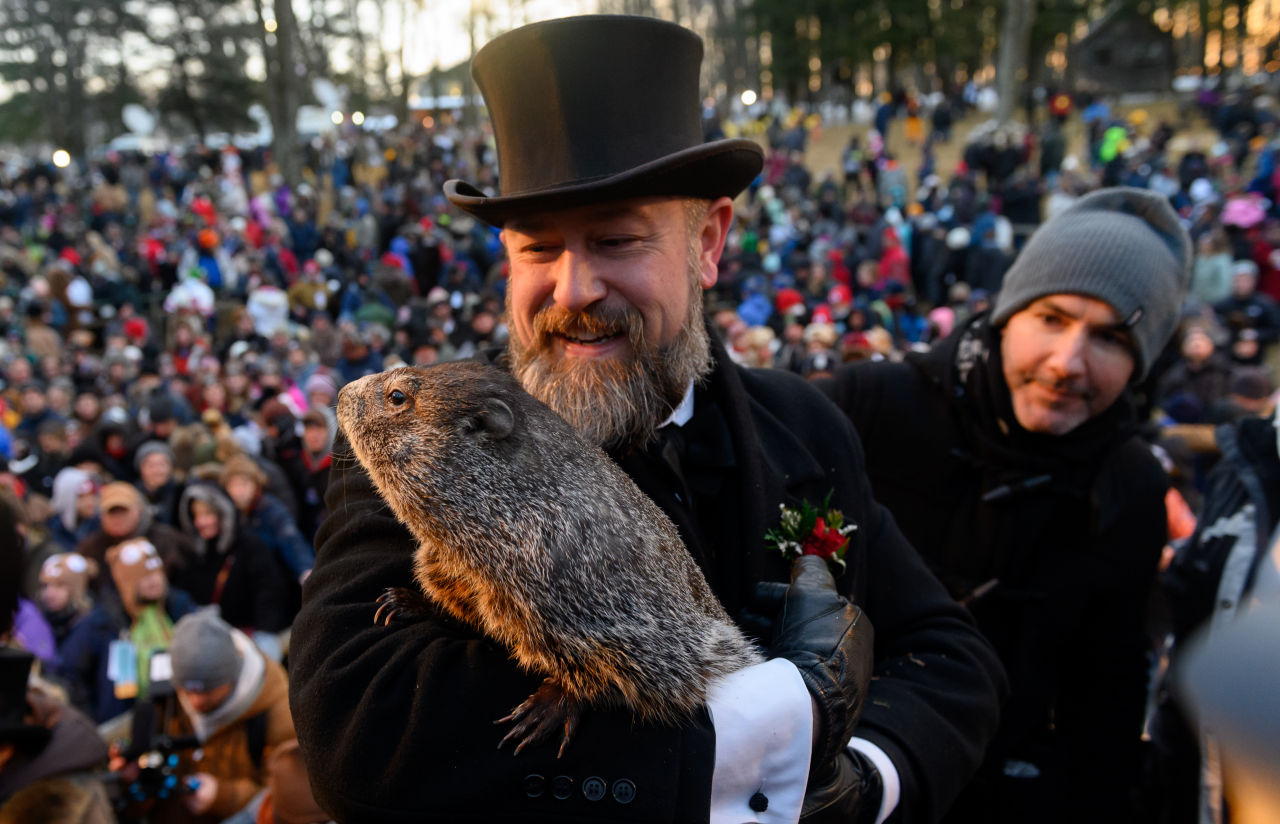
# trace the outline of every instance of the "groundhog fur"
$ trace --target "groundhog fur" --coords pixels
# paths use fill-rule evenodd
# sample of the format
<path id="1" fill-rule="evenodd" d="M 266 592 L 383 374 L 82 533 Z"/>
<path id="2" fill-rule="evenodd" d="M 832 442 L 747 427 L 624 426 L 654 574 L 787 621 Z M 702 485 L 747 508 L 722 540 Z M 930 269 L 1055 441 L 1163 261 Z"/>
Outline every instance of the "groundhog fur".
<path id="1" fill-rule="evenodd" d="M 576 706 L 626 707 L 640 720 L 676 724 L 704 704 L 709 680 L 763 660 L 724 611 L 666 515 L 597 447 L 588 443 L 550 408 L 527 394 L 513 377 L 493 367 L 459 361 L 421 369 L 402 368 L 362 378 L 340 391 L 336 414 L 357 456 L 392 511 L 416 537 L 415 576 L 424 593 L 450 614 L 506 645 L 522 668 L 543 674 Z"/>

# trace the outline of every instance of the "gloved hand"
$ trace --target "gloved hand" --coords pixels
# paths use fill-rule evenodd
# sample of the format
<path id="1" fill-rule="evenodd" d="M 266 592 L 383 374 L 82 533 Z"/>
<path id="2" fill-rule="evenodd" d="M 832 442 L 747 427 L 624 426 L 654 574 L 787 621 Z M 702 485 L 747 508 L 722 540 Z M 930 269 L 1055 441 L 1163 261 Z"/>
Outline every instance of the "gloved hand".
<path id="1" fill-rule="evenodd" d="M 810 773 L 810 787 L 828 784 L 832 773 L 838 771 L 837 756 L 845 752 L 858 720 L 872 675 L 874 638 L 871 623 L 862 610 L 840 595 L 825 560 L 816 556 L 803 556 L 794 560 L 790 587 L 762 584 L 757 590 L 757 602 L 780 596 L 781 606 L 774 623 L 772 655 L 792 661 L 797 667 L 815 703 L 817 710 L 815 738 Z"/>
<path id="2" fill-rule="evenodd" d="M 804 824 L 874 824 L 880 809 L 883 791 L 882 781 L 879 773 L 869 761 L 857 752 L 847 750 L 836 756 L 834 767 L 827 780 L 820 782 L 810 781 L 803 802 L 800 821 Z"/>

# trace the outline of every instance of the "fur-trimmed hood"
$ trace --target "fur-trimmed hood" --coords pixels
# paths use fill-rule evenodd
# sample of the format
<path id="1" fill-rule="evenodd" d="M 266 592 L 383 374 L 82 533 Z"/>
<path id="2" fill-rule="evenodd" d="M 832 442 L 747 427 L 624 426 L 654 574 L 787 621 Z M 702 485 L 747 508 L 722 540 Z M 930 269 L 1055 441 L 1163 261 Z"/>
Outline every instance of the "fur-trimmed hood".
<path id="1" fill-rule="evenodd" d="M 210 505 L 218 513 L 220 521 L 220 530 L 214 547 L 219 554 L 227 554 L 235 535 L 236 515 L 233 502 L 217 487 L 208 483 L 195 483 L 188 486 L 181 496 L 178 508 L 179 527 L 195 544 L 197 552 L 203 553 L 207 543 L 200 538 L 194 524 L 191 512 L 191 502 L 198 500 Z"/>

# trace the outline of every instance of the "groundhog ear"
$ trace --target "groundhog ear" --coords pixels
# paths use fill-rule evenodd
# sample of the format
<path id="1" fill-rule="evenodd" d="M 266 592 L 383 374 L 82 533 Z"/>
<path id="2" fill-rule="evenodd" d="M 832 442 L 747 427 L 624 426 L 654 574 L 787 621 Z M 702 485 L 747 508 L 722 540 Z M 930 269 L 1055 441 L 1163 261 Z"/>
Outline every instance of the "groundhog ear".
<path id="1" fill-rule="evenodd" d="M 509 436 L 514 428 L 514 414 L 508 405 L 500 399 L 494 398 L 488 398 L 477 416 L 477 422 L 481 430 L 492 440 L 502 440 Z"/>

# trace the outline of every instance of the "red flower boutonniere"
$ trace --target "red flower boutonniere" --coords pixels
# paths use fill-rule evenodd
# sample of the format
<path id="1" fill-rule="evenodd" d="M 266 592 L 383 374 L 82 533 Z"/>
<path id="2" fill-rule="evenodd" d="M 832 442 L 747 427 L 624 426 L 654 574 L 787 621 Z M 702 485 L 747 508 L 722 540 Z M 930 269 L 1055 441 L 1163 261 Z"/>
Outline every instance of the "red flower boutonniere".
<path id="1" fill-rule="evenodd" d="M 854 523 L 845 524 L 842 511 L 830 508 L 831 493 L 829 491 L 820 508 L 816 508 L 805 499 L 796 510 L 780 503 L 781 517 L 777 528 L 766 532 L 765 537 L 767 545 L 778 551 L 788 560 L 804 555 L 816 555 L 825 559 L 838 571 L 843 571 L 845 564 L 843 558 L 849 543 L 849 535 L 858 527 Z"/>

